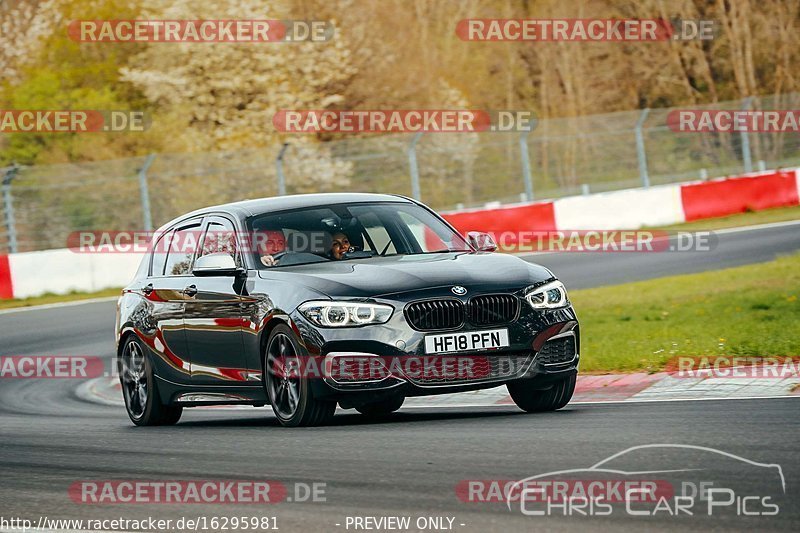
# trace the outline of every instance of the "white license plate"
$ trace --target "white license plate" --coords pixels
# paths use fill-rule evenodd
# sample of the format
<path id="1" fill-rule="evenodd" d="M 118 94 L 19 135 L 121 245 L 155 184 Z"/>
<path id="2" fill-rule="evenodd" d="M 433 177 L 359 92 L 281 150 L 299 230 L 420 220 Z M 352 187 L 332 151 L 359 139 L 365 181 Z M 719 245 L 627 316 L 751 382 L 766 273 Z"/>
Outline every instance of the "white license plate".
<path id="1" fill-rule="evenodd" d="M 425 337 L 425 352 L 429 354 L 493 349 L 509 346 L 508 329 L 502 329 L 430 335 Z"/>

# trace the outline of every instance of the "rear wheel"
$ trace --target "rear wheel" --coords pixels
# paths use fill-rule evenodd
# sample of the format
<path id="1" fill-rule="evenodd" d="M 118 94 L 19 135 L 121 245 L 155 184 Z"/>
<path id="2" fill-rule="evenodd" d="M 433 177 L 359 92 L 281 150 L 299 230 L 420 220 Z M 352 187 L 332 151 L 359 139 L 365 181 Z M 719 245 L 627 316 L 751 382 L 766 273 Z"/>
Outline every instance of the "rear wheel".
<path id="1" fill-rule="evenodd" d="M 168 425 L 176 424 L 179 420 L 183 410 L 181 406 L 162 404 L 155 381 L 152 365 L 145 348 L 141 341 L 136 336 L 129 336 L 126 340 L 119 358 L 120 366 L 120 379 L 127 412 L 132 422 L 139 426 Z"/>
<path id="2" fill-rule="evenodd" d="M 277 325 L 270 335 L 264 357 L 264 365 L 265 387 L 275 415 L 281 424 L 288 427 L 323 425 L 332 418 L 336 407 L 336 402 L 318 400 L 313 397 L 308 376 L 302 376 L 301 358 L 306 356 L 293 331 L 285 325 Z"/>
<path id="3" fill-rule="evenodd" d="M 567 405 L 573 395 L 575 387 L 577 374 L 573 373 L 568 377 L 555 383 L 551 388 L 544 390 L 538 390 L 531 387 L 530 381 L 522 380 L 508 383 L 507 386 L 511 398 L 518 407 L 527 412 L 540 412 L 557 410 Z"/>
<path id="4" fill-rule="evenodd" d="M 404 402 L 405 398 L 404 396 L 394 396 L 382 400 L 361 405 L 356 407 L 357 412 L 370 417 L 378 417 L 385 416 L 400 409 Z"/>

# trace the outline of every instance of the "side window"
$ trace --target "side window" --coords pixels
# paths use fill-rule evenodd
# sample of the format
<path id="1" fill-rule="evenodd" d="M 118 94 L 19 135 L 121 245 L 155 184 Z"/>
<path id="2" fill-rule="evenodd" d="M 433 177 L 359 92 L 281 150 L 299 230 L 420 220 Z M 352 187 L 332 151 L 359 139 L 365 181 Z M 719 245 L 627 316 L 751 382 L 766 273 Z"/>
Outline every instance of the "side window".
<path id="1" fill-rule="evenodd" d="M 169 245 L 173 231 L 169 231 L 160 236 L 153 248 L 152 259 L 150 274 L 152 276 L 161 276 L 163 275 L 166 262 Z"/>
<path id="2" fill-rule="evenodd" d="M 236 260 L 237 264 L 241 264 L 237 257 L 236 237 L 233 225 L 230 221 L 221 218 L 217 218 L 209 224 L 203 239 L 203 244 L 199 256 L 208 255 L 214 253 L 226 253 L 232 256 Z"/>
<path id="3" fill-rule="evenodd" d="M 166 276 L 177 276 L 188 275 L 191 271 L 191 265 L 194 254 L 197 248 L 198 235 L 200 227 L 199 223 L 175 231 L 170 243 L 164 274 Z"/>

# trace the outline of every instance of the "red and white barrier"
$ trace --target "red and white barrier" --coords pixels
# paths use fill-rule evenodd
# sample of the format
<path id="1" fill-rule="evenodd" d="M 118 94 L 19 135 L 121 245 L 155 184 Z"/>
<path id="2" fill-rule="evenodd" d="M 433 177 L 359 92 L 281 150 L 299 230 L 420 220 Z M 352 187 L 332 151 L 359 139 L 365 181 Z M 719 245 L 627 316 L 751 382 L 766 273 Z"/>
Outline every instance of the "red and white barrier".
<path id="1" fill-rule="evenodd" d="M 799 175 L 795 170 L 785 171 L 776 171 L 740 177 L 721 178 L 708 181 L 659 186 L 646 189 L 633 189 L 560 199 L 554 202 L 556 226 L 558 230 L 599 230 L 632 229 L 668 225 L 771 208 L 798 205 Z"/>
<path id="2" fill-rule="evenodd" d="M 11 277 L 11 271 L 9 257 L 8 255 L 0 255 L 0 299 L 10 299 L 14 297 L 13 285 Z"/>
<path id="3" fill-rule="evenodd" d="M 738 177 L 722 178 L 708 181 L 658 186 L 647 189 L 633 189 L 565 198 L 551 201 L 443 214 L 460 232 L 483 231 L 494 233 L 564 230 L 624 230 L 676 224 L 696 220 L 770 208 L 796 205 L 800 204 L 800 172 L 795 169 L 786 171 L 774 171 Z"/>
<path id="4" fill-rule="evenodd" d="M 460 232 L 483 231 L 504 236 L 504 246 L 517 244 L 508 236 L 533 231 L 582 230 L 619 230 L 636 229 L 646 226 L 659 226 L 776 207 L 798 205 L 800 196 L 800 172 L 795 169 L 689 183 L 659 186 L 646 189 L 634 189 L 565 198 L 551 201 L 510 205 L 500 207 L 467 210 L 443 214 Z M 127 285 L 134 275 L 141 259 L 140 254 L 80 254 L 67 249 L 0 255 L 0 299 L 32 297 L 48 293 L 62 294 L 74 291 L 90 292 Z"/>
<path id="5" fill-rule="evenodd" d="M 601 230 L 636 229 L 645 226 L 661 226 L 684 222 L 684 215 L 681 203 L 680 189 L 675 184 L 644 189 L 634 189 L 609 192 L 583 196 L 577 196 L 556 200 L 554 206 L 556 230 Z"/>
<path id="6" fill-rule="evenodd" d="M 556 229 L 556 223 L 553 202 L 545 202 L 514 205 L 499 208 L 470 210 L 445 215 L 446 219 L 457 228 L 462 235 L 470 231 L 476 231 L 489 232 L 495 235 L 515 235 L 519 233 L 522 226 L 526 224 L 529 228 L 536 228 L 542 231 L 551 231 Z M 517 244 L 515 239 L 503 239 L 509 247 Z"/>
<path id="7" fill-rule="evenodd" d="M 736 177 L 682 185 L 681 192 L 683 209 L 687 221 L 697 220 L 771 208 L 798 205 L 798 171 L 792 170 L 766 173 L 752 176 Z"/>
<path id="8" fill-rule="evenodd" d="M 20 253 L 0 257 L 0 299 L 33 297 L 49 293 L 56 294 L 66 294 L 73 291 L 93 292 L 105 289 L 126 286 L 133 278 L 143 256 L 136 254 L 79 254 L 67 248 L 41 251 Z"/>

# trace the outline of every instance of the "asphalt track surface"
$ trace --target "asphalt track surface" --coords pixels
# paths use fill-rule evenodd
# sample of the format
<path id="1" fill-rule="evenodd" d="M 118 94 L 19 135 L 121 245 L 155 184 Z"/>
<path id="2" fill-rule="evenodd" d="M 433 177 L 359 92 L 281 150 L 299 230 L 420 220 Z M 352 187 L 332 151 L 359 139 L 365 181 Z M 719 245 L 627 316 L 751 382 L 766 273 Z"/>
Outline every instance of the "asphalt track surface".
<path id="1" fill-rule="evenodd" d="M 797 398 L 777 399 L 574 405 L 555 413 L 528 415 L 511 406 L 404 409 L 382 422 L 369 421 L 349 410 L 336 415 L 332 426 L 302 429 L 280 428 L 268 409 L 188 409 L 176 427 L 140 428 L 132 427 L 122 408 L 91 403 L 78 396 L 75 380 L 3 380 L 0 384 L 0 519 L 23 517 L 37 522 L 39 518 L 178 518 L 249 516 L 275 516 L 282 531 L 356 531 L 346 517 L 409 516 L 414 531 L 417 517 L 451 517 L 454 531 L 519 531 L 543 528 L 558 530 L 726 529 L 796 529 L 800 516 L 800 449 Z M 771 495 L 781 510 L 776 516 L 738 517 L 735 505 L 708 516 L 703 513 L 677 517 L 664 512 L 652 517 L 629 516 L 622 507 L 608 516 L 525 516 L 512 504 L 511 511 L 503 503 L 463 502 L 455 489 L 464 480 L 515 480 L 556 470 L 586 468 L 630 447 L 658 443 L 711 447 L 754 462 L 781 465 L 785 481 L 785 495 L 765 468 L 745 467 L 739 462 L 726 466 L 724 474 L 735 479 L 737 496 Z M 720 233 L 713 252 L 541 254 L 524 257 L 552 268 L 573 289 L 755 263 L 800 250 L 800 225 L 784 225 L 764 229 Z M 288 488 L 290 498 L 299 484 L 325 483 L 325 502 L 284 502 L 271 505 L 81 505 L 68 498 L 68 487 L 78 480 L 185 480 L 218 479 L 277 480 Z M 114 309 L 112 301 L 0 314 L 0 355 L 95 355 L 112 357 Z M 653 451 L 631 457 L 624 470 L 634 472 L 656 469 L 668 452 Z"/>

